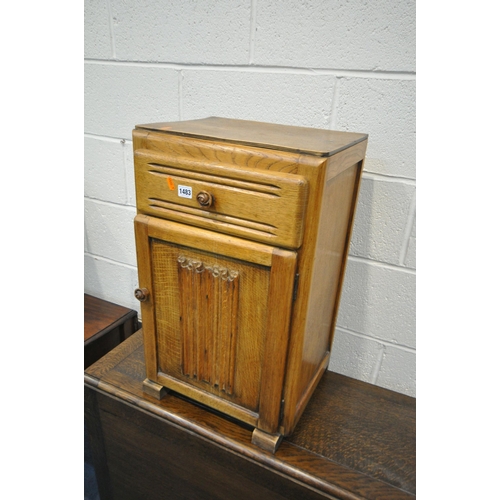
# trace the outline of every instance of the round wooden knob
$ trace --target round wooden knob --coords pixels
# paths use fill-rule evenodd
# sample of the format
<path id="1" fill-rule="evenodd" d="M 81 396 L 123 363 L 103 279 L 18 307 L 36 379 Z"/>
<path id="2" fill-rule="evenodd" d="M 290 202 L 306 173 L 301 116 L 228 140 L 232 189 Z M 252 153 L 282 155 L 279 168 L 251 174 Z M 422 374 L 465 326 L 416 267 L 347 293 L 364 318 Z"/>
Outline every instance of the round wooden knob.
<path id="1" fill-rule="evenodd" d="M 146 300 L 147 299 L 149 295 L 149 291 L 145 288 L 137 288 L 134 292 L 134 294 L 137 300 L 141 301 L 141 302 Z"/>
<path id="2" fill-rule="evenodd" d="M 197 195 L 196 199 L 197 199 L 198 203 L 203 207 L 210 207 L 213 203 L 214 199 L 212 195 L 209 193 L 205 191 L 200 191 Z"/>

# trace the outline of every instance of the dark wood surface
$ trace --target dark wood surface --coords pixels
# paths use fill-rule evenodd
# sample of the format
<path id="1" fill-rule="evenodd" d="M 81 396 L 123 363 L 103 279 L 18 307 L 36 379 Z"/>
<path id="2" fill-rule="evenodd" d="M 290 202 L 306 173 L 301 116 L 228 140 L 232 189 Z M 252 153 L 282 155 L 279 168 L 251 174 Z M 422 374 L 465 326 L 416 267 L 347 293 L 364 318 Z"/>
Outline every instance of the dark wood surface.
<path id="1" fill-rule="evenodd" d="M 142 331 L 139 331 L 85 371 L 85 407 L 87 427 L 91 435 L 92 449 L 102 499 L 161 499 L 165 498 L 214 499 L 317 499 L 321 498 L 360 499 L 399 499 L 414 498 L 416 485 L 415 428 L 415 399 L 331 372 L 326 372 L 293 434 L 284 440 L 275 455 L 264 451 L 251 444 L 251 429 L 207 410 L 170 392 L 160 401 L 143 393 L 142 382 L 145 377 Z"/>
<path id="2" fill-rule="evenodd" d="M 139 327 L 138 322 L 137 312 L 119 305 L 109 302 L 84 293 L 84 368 L 86 368 L 103 356 L 136 331 Z"/>

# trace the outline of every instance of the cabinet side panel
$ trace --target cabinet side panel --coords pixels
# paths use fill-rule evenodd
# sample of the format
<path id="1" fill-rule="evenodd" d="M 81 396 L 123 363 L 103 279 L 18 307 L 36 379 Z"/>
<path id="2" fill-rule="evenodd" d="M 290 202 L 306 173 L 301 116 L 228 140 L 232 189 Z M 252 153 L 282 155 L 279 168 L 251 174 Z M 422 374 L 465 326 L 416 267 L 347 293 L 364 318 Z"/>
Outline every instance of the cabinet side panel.
<path id="1" fill-rule="evenodd" d="M 305 390 L 324 357 L 326 352 L 330 350 L 328 343 L 331 329 L 334 309 L 334 302 L 337 295 L 348 237 L 348 232 L 359 167 L 354 165 L 326 183 L 318 237 L 318 242 L 313 272 L 312 286 L 305 330 L 306 338 L 303 353 L 304 369 L 302 373 L 301 387 Z"/>
<path id="2" fill-rule="evenodd" d="M 296 352 L 300 359 L 293 362 L 300 367 L 293 376 L 297 377 L 288 394 L 290 401 L 285 401 L 285 418 L 283 422 L 283 430 L 285 434 L 291 433 L 304 409 L 328 362 L 334 326 L 335 315 L 340 297 L 340 291 L 350 238 L 366 143 L 355 146 L 355 151 L 346 151 L 330 159 L 327 168 L 320 211 L 318 229 L 309 285 L 309 292 L 301 347 Z"/>

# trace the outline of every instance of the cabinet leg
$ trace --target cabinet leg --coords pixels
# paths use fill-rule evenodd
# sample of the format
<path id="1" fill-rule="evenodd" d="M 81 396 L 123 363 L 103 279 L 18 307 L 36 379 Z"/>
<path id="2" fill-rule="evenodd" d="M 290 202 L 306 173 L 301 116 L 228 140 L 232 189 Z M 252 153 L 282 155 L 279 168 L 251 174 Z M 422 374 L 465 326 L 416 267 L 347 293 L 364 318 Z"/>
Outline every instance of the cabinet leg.
<path id="1" fill-rule="evenodd" d="M 283 437 L 280 433 L 271 434 L 255 428 L 252 434 L 251 442 L 260 448 L 270 452 L 274 454 L 276 451 Z"/>
<path id="2" fill-rule="evenodd" d="M 143 391 L 147 394 L 156 398 L 160 400 L 167 394 L 168 390 L 163 386 L 151 380 L 146 378 L 143 382 Z"/>

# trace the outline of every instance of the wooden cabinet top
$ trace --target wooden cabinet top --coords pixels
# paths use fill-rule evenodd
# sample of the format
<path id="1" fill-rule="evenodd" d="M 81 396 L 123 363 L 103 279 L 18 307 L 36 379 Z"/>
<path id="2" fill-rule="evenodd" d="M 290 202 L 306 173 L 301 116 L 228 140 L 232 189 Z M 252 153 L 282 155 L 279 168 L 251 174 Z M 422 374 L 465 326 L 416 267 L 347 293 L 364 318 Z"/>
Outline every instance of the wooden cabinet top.
<path id="1" fill-rule="evenodd" d="M 116 325 L 125 322 L 126 319 L 137 316 L 137 312 L 127 308 L 98 298 L 84 293 L 84 342 L 89 341 L 116 327 Z"/>
<path id="2" fill-rule="evenodd" d="M 85 382 L 88 387 L 94 388 L 152 415 L 212 442 L 221 448 L 320 492 L 329 498 L 354 499 L 405 499 L 414 498 L 416 489 L 415 399 L 331 372 L 326 372 L 293 434 L 284 439 L 275 456 L 251 444 L 251 430 L 171 393 L 159 401 L 143 393 L 142 385 L 145 375 L 142 331 L 139 331 L 85 371 Z"/>
<path id="3" fill-rule="evenodd" d="M 137 125 L 136 129 L 144 129 L 162 133 L 205 139 L 210 139 L 219 141 L 299 153 L 304 153 L 322 157 L 327 157 L 339 152 L 357 143 L 367 139 L 367 134 L 354 133 L 285 125 L 281 125 L 251 121 L 215 117 L 194 120 Z"/>

